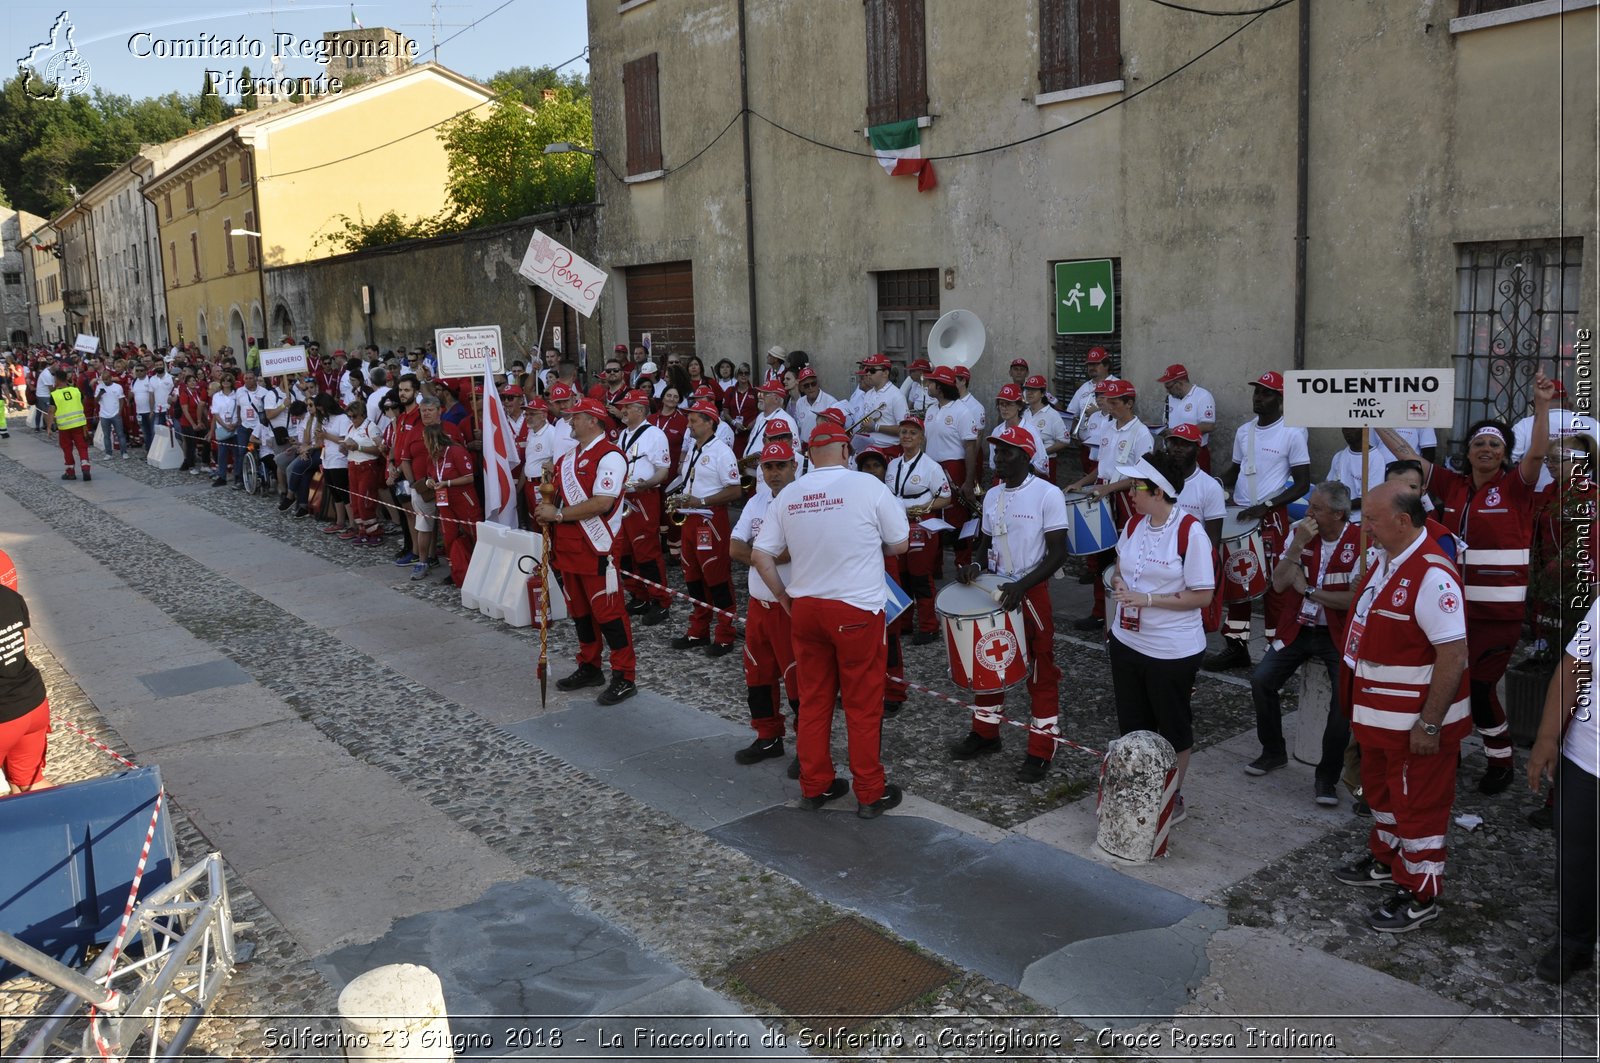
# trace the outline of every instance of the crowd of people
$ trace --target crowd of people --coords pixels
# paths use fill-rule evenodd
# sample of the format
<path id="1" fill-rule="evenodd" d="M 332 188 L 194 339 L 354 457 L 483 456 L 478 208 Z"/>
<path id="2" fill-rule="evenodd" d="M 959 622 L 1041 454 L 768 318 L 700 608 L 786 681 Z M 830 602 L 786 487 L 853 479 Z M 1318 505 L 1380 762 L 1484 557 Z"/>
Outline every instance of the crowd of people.
<path id="1" fill-rule="evenodd" d="M 180 347 L 163 354 L 123 347 L 97 357 L 44 349 L 11 353 L 2 379 L 14 414 L 31 406 L 33 431 L 56 431 L 68 480 L 91 478 L 90 437 L 124 458 L 162 431 L 182 446 L 184 470 L 239 489 L 258 462 L 282 510 L 358 547 L 393 547 L 395 563 L 423 581 L 443 562 L 459 587 L 484 513 L 484 418 L 505 416 L 519 524 L 551 535 L 551 556 L 580 644 L 576 670 L 556 682 L 563 691 L 602 686 L 598 702 L 614 705 L 637 692 L 632 625 L 670 622 L 675 611 L 666 569 L 680 567 L 690 608 L 672 649 L 721 657 L 736 644 L 735 560 L 746 566 L 744 677 L 754 740 L 734 755 L 744 765 L 786 755 L 786 707 L 795 719 L 791 771 L 811 808 L 849 793 L 827 754 L 834 703 L 843 705 L 858 813 L 870 819 L 901 799 L 877 761 L 877 730 L 907 697 L 900 643 L 938 640 L 940 583 L 982 584 L 1015 623 L 1031 716 L 1018 781 L 1045 780 L 1058 745 L 1061 686 L 1048 581 L 1066 571 L 1093 585 L 1094 610 L 1072 626 L 1106 641 L 1120 731 L 1157 731 L 1177 753 L 1179 791 L 1173 823 L 1185 817 L 1181 786 L 1194 740 L 1190 696 L 1199 670 L 1249 669 L 1261 753 L 1242 768 L 1257 777 L 1287 765 L 1279 694 L 1303 664 L 1321 665 L 1332 690 L 1311 799 L 1333 807 L 1342 775 L 1373 822 L 1368 858 L 1334 873 L 1343 882 L 1392 890 L 1370 917 L 1374 930 L 1399 933 L 1436 919 L 1461 739 L 1476 726 L 1486 750 L 1478 791 L 1495 795 L 1513 782 L 1513 749 L 1497 686 L 1531 624 L 1535 659 L 1557 660 L 1591 622 L 1595 553 L 1574 541 L 1594 511 L 1595 422 L 1567 408 L 1561 381 L 1536 377 L 1532 412 L 1512 426 L 1489 418 L 1470 426 L 1461 458 L 1447 461 L 1430 430 L 1375 429 L 1363 463 L 1359 429 L 1314 481 L 1306 430 L 1285 423 L 1283 375 L 1271 370 L 1241 383 L 1251 388 L 1253 417 L 1235 429 L 1226 459 L 1212 459 L 1216 399 L 1179 363 L 1160 373 L 1163 417 L 1141 420 L 1139 384 L 1114 375 L 1109 351 L 1090 350 L 1083 382 L 1064 400 L 1020 357 L 989 404 L 971 390 L 970 369 L 912 360 L 900 381 L 882 353 L 861 359 L 847 398 L 834 398 L 806 353 L 772 347 L 760 368 L 617 345 L 589 387 L 557 352 L 510 365 L 488 397 L 481 378 L 441 378 L 428 352 L 326 351 L 309 341 L 307 371 L 265 381 L 254 366 Z M 969 731 L 948 747 L 956 761 L 1001 751 L 1005 688 L 976 690 Z M 1561 772 L 1587 772 L 1592 796 L 1595 750 L 1563 760 Z M 1248 644 L 1258 602 L 1268 651 L 1254 662 Z M 886 573 L 911 602 L 890 618 Z M 1557 761 L 1546 744 L 1528 767 L 1548 773 Z M 1223 649 L 1206 657 L 1209 632 Z"/>

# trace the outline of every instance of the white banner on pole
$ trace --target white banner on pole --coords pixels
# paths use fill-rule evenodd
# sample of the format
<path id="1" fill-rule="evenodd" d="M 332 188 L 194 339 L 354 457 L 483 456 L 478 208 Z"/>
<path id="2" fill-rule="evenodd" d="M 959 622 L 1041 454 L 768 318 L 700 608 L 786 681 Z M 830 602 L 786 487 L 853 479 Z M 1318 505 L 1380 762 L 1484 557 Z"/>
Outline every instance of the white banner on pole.
<path id="1" fill-rule="evenodd" d="M 73 351 L 93 354 L 98 352 L 100 341 L 98 337 L 93 335 L 79 333 L 76 338 L 73 348 Z"/>
<path id="2" fill-rule="evenodd" d="M 587 317 L 592 315 L 608 277 L 606 273 L 542 232 L 536 229 L 519 268 L 519 274 L 531 283 L 540 287 Z"/>
<path id="3" fill-rule="evenodd" d="M 435 329 L 435 349 L 437 356 L 439 376 L 449 378 L 483 375 L 486 365 L 491 373 L 503 372 L 501 349 L 501 331 L 498 325 Z"/>
<path id="4" fill-rule="evenodd" d="M 308 362 L 306 346 L 301 345 L 266 349 L 260 351 L 260 375 L 265 378 L 304 373 L 308 372 Z"/>
<path id="5" fill-rule="evenodd" d="M 1294 370 L 1284 373 L 1284 420 L 1290 425 L 1302 427 L 1382 427 L 1393 428 L 1450 427 L 1454 420 L 1455 371 L 1444 369 L 1401 368 L 1393 369 L 1324 370 Z"/>

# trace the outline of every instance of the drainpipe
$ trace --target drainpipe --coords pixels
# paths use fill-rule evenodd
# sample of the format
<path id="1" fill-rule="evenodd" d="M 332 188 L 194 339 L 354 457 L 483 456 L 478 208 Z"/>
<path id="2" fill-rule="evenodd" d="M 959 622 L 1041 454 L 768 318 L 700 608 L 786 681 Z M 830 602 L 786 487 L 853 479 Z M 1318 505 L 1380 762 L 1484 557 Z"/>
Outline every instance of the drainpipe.
<path id="1" fill-rule="evenodd" d="M 750 353 L 750 366 L 753 379 L 761 364 L 758 356 L 758 313 L 755 258 L 749 97 L 748 93 L 746 0 L 738 0 L 739 51 L 745 216 L 746 224 L 746 257 Z"/>
<path id="2" fill-rule="evenodd" d="M 1299 23 L 1298 46 L 1298 83 L 1296 212 L 1293 361 L 1295 369 L 1305 369 L 1307 281 L 1309 126 L 1310 114 L 1309 91 L 1311 27 L 1309 0 L 1300 0 L 1298 7 Z"/>

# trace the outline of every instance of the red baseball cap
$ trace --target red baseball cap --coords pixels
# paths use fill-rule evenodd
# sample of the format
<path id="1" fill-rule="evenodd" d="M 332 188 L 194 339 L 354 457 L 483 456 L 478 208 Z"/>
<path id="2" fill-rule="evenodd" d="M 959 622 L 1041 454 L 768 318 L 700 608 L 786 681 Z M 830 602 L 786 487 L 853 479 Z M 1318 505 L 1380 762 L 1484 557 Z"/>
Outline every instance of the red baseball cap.
<path id="1" fill-rule="evenodd" d="M 826 419 L 834 422 L 842 429 L 847 423 L 847 418 L 845 412 L 836 407 L 831 407 L 817 413 L 819 420 Z"/>
<path id="2" fill-rule="evenodd" d="M 1281 393 L 1284 391 L 1284 384 L 1282 375 L 1275 371 L 1267 371 L 1254 380 L 1250 382 L 1253 386 L 1258 386 Z"/>
<path id="3" fill-rule="evenodd" d="M 971 369 L 965 366 L 956 366 L 953 371 L 957 380 L 970 380 L 971 376 Z"/>
<path id="4" fill-rule="evenodd" d="M 909 413 L 900 419 L 899 425 L 904 426 L 909 425 L 921 430 L 925 430 L 925 423 L 923 418 L 913 413 Z"/>
<path id="5" fill-rule="evenodd" d="M 995 401 L 1004 401 L 1019 404 L 1022 402 L 1022 389 L 1016 385 L 1008 383 L 1000 388 Z"/>
<path id="6" fill-rule="evenodd" d="M 689 408 L 688 413 L 702 415 L 714 421 L 720 420 L 720 411 L 713 403 L 706 401 L 696 401 Z"/>
<path id="7" fill-rule="evenodd" d="M 570 400 L 576 397 L 575 391 L 564 382 L 556 381 L 549 389 L 548 399 L 552 402 Z"/>
<path id="8" fill-rule="evenodd" d="M 1182 439 L 1198 445 L 1202 442 L 1202 432 L 1195 424 L 1182 424 L 1177 426 L 1169 428 L 1166 433 L 1167 437 Z"/>
<path id="9" fill-rule="evenodd" d="M 1024 358 L 1019 357 L 1014 359 L 1009 363 L 1011 368 L 1019 367 L 1028 368 L 1030 363 Z"/>
<path id="10" fill-rule="evenodd" d="M 1110 356 L 1107 350 L 1102 347 L 1097 346 L 1089 349 L 1086 358 L 1087 363 L 1094 364 L 1108 360 Z"/>
<path id="11" fill-rule="evenodd" d="M 767 381 L 755 390 L 760 393 L 772 394 L 782 397 L 787 397 L 787 391 L 783 384 L 779 381 Z"/>
<path id="12" fill-rule="evenodd" d="M 534 410 L 543 411 L 548 413 L 550 409 L 549 403 L 542 397 L 535 396 L 527 401 L 525 405 L 528 410 Z"/>
<path id="13" fill-rule="evenodd" d="M 615 344 L 613 349 L 614 353 L 627 353 L 629 349 L 627 343 L 620 343 Z"/>
<path id="14" fill-rule="evenodd" d="M 1024 427 L 1019 425 L 1007 428 L 1003 431 L 991 437 L 991 442 L 998 443 L 1003 443 L 1024 451 L 1031 460 L 1036 454 L 1036 446 L 1032 434 Z"/>
<path id="15" fill-rule="evenodd" d="M 618 405 L 640 405 L 648 407 L 651 403 L 652 399 L 645 391 L 638 389 L 634 389 L 625 394 L 623 398 L 619 400 Z"/>
<path id="16" fill-rule="evenodd" d="M 842 425 L 835 424 L 830 420 L 820 420 L 809 437 L 808 444 L 812 447 L 823 446 L 838 443 L 848 443 L 849 438 Z"/>
<path id="17" fill-rule="evenodd" d="M 1096 391 L 1110 398 L 1130 398 L 1136 395 L 1135 385 L 1130 381 L 1123 379 L 1110 379 L 1097 386 Z"/>
<path id="18" fill-rule="evenodd" d="M 795 455 L 791 444 L 780 442 L 773 442 L 766 444 L 760 455 L 760 464 L 775 462 L 786 462 L 794 460 Z"/>
<path id="19" fill-rule="evenodd" d="M 797 381 L 802 381 L 810 379 L 816 379 L 817 375 L 813 368 L 806 366 L 801 369 L 797 375 Z"/>
<path id="20" fill-rule="evenodd" d="M 932 368 L 931 364 L 928 359 L 920 357 L 913 360 L 908 366 L 908 371 L 913 371 L 920 370 L 925 372 Z"/>
<path id="21" fill-rule="evenodd" d="M 868 446 L 855 455 L 855 460 L 858 468 L 862 460 L 870 458 L 878 460 L 887 465 L 889 460 L 888 454 L 881 448 L 873 446 Z"/>
<path id="22" fill-rule="evenodd" d="M 1158 383 L 1164 384 L 1179 379 L 1185 379 L 1189 376 L 1186 367 L 1180 363 L 1175 363 L 1168 366 L 1165 372 L 1158 377 Z"/>
<path id="23" fill-rule="evenodd" d="M 695 400 L 705 399 L 710 400 L 715 400 L 715 393 L 711 387 L 706 384 L 702 384 L 693 391 L 691 398 Z"/>
<path id="24" fill-rule="evenodd" d="M 1024 388 L 1043 391 L 1048 390 L 1048 385 L 1045 377 L 1041 375 L 1035 374 L 1026 378 L 1023 385 Z"/>
<path id="25" fill-rule="evenodd" d="M 956 382 L 956 377 L 954 369 L 948 366 L 939 366 L 933 368 L 927 375 L 926 379 L 936 382 L 954 386 Z"/>
<path id="26" fill-rule="evenodd" d="M 608 425 L 612 423 L 612 418 L 607 408 L 595 400 L 587 398 L 582 398 L 567 410 L 569 416 L 584 414 L 593 416 L 603 425 Z"/>
<path id="27" fill-rule="evenodd" d="M 790 423 L 786 418 L 775 418 L 767 422 L 763 430 L 763 438 L 770 438 L 779 436 L 792 437 L 793 433 Z"/>
<path id="28" fill-rule="evenodd" d="M 875 353 L 862 360 L 861 365 L 865 368 L 874 369 L 889 368 L 891 364 L 888 357 L 881 353 Z"/>

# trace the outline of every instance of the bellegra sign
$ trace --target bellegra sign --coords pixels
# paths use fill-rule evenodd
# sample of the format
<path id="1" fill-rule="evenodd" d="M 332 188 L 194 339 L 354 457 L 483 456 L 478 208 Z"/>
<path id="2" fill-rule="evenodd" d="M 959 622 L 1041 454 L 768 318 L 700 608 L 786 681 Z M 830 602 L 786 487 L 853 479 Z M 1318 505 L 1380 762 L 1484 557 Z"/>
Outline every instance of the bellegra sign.
<path id="1" fill-rule="evenodd" d="M 503 372 L 501 353 L 501 331 L 498 325 L 435 329 L 435 347 L 438 363 L 438 375 L 442 377 L 482 376 L 487 362 L 491 372 Z"/>
<path id="2" fill-rule="evenodd" d="M 1450 370 L 1404 368 L 1398 369 L 1328 370 L 1298 370 L 1285 372 L 1284 418 L 1288 424 L 1303 427 L 1382 427 L 1397 428 L 1450 427 L 1454 416 L 1454 373 Z"/>

